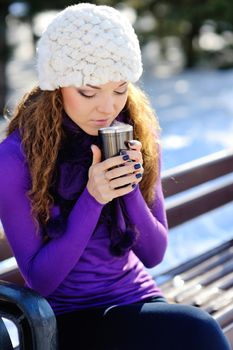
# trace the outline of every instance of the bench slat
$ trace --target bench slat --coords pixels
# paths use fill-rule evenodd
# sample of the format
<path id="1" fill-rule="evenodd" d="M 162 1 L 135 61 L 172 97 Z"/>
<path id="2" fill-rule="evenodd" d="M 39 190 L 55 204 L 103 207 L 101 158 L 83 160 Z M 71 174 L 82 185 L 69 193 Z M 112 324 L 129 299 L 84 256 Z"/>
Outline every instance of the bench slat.
<path id="1" fill-rule="evenodd" d="M 207 156 L 178 166 L 162 172 L 162 180 L 164 192 L 164 197 L 169 197 L 181 192 L 197 186 L 230 173 L 233 173 L 233 149 L 227 149 Z"/>

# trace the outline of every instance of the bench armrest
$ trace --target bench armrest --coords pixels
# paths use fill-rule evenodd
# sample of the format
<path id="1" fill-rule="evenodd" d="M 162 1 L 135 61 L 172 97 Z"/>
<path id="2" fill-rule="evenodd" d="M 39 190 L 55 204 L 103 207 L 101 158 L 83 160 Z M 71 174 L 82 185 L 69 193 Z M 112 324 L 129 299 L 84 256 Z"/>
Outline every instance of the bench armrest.
<path id="1" fill-rule="evenodd" d="M 52 309 L 46 299 L 41 296 L 37 293 L 28 288 L 19 286 L 15 284 L 0 280 L 0 317 L 4 317 L 13 321 L 18 328 L 20 347 L 24 350 L 53 350 L 57 349 L 57 336 L 56 319 Z"/>

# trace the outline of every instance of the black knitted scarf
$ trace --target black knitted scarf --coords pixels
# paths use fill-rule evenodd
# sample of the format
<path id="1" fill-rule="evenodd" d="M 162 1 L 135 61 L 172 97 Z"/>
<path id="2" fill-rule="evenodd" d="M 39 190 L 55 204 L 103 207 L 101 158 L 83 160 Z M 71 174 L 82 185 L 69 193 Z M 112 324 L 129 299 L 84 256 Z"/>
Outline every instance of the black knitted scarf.
<path id="1" fill-rule="evenodd" d="M 63 127 L 64 135 L 57 159 L 50 192 L 54 199 L 54 204 L 60 208 L 59 213 L 51 218 L 45 228 L 48 238 L 58 237 L 64 233 L 66 229 L 67 219 L 78 198 L 85 188 L 88 180 L 88 170 L 92 163 L 92 152 L 90 146 L 94 144 L 101 148 L 101 145 L 98 136 L 91 136 L 86 133 L 64 113 L 63 118 Z M 122 198 L 119 197 L 106 204 L 103 208 L 99 219 L 98 224 L 105 223 L 108 225 L 110 234 L 110 244 L 109 248 L 112 254 L 116 256 L 121 256 L 133 246 L 136 238 L 136 229 L 130 222 L 127 215 Z"/>

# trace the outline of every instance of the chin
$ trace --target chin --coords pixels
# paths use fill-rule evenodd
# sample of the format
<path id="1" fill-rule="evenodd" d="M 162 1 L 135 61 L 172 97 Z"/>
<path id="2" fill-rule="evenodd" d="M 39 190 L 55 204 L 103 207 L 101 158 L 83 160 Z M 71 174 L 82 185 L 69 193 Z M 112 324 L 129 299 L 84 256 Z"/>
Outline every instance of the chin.
<path id="1" fill-rule="evenodd" d="M 91 136 L 98 136 L 98 129 L 92 130 L 94 129 L 89 130 L 91 129 L 88 129 L 84 130 L 85 133 Z"/>

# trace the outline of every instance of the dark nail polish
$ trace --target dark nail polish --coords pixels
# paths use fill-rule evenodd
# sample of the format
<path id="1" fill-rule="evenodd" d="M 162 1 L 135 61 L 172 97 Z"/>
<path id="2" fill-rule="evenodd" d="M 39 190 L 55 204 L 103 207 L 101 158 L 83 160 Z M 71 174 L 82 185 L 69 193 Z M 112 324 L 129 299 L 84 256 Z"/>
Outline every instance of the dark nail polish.
<path id="1" fill-rule="evenodd" d="M 141 175 L 143 174 L 139 173 L 135 175 L 137 179 L 138 178 L 141 178 L 143 176 Z"/>
<path id="2" fill-rule="evenodd" d="M 133 141 L 129 141 L 129 143 L 132 147 L 135 143 L 135 141 L 131 140 Z"/>
<path id="3" fill-rule="evenodd" d="M 138 163 L 134 165 L 135 170 L 136 169 L 138 169 L 142 166 Z"/>
<path id="4" fill-rule="evenodd" d="M 132 185 L 132 188 L 135 188 L 137 186 L 134 182 Z"/>
<path id="5" fill-rule="evenodd" d="M 124 158 L 122 159 L 126 161 L 127 160 L 129 160 L 129 155 L 125 155 L 121 158 Z"/>
<path id="6" fill-rule="evenodd" d="M 126 155 L 127 154 L 126 150 L 120 150 L 120 155 Z"/>

